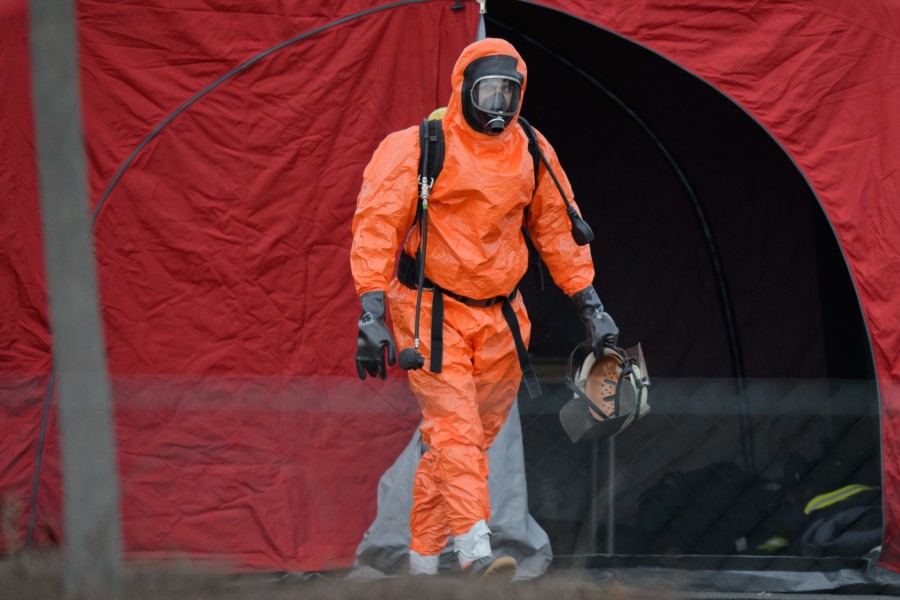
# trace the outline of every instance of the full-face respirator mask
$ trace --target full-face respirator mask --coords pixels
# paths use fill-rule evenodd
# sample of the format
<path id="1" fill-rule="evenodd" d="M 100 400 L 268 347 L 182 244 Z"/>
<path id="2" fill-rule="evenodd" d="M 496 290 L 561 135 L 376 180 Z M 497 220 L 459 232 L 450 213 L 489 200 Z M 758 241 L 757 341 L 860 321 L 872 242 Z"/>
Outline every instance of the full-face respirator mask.
<path id="1" fill-rule="evenodd" d="M 519 108 L 524 77 L 516 71 L 517 59 L 511 56 L 495 55 L 480 58 L 474 61 L 465 69 L 462 93 L 463 114 L 468 124 L 476 131 L 492 136 L 500 134 L 516 115 Z"/>

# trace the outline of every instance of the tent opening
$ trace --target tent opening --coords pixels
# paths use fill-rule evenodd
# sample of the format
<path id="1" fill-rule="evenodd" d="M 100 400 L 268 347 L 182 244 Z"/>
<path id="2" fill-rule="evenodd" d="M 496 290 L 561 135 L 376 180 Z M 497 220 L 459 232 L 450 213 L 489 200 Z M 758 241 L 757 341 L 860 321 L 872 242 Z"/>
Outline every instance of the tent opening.
<path id="1" fill-rule="evenodd" d="M 546 394 L 539 402 L 520 397 L 532 513 L 548 532 L 557 556 L 588 553 L 637 557 L 726 555 L 785 559 L 826 555 L 858 559 L 881 533 L 879 414 L 872 355 L 857 295 L 831 225 L 803 174 L 761 124 L 720 91 L 646 48 L 567 14 L 522 2 L 495 0 L 487 17 L 487 34 L 512 41 L 527 63 L 529 76 L 522 114 L 552 142 L 562 161 L 584 215 L 594 230 L 595 287 L 621 329 L 623 347 L 641 342 L 652 383 L 650 416 L 609 443 L 571 445 L 556 415 L 569 396 L 561 382 L 564 358 L 585 335 L 569 300 L 553 286 L 539 293 L 527 279 L 522 286 L 533 323 L 532 351 L 541 371 Z M 815 537 L 815 522 L 852 509 L 860 516 L 826 542 Z M 810 502 L 846 487 L 850 496 L 829 506 L 833 513 L 806 511 Z"/>

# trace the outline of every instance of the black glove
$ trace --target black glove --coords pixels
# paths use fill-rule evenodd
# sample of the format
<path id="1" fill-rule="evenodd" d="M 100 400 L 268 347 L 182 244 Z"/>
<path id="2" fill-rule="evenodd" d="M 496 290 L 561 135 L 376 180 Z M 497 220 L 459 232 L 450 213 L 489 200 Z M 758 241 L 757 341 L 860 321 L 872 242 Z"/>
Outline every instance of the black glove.
<path id="1" fill-rule="evenodd" d="M 355 358 L 358 375 L 363 381 L 366 377 L 366 373 L 373 377 L 377 374 L 382 380 L 386 379 L 386 370 L 384 352 L 386 346 L 388 351 L 388 365 L 393 366 L 396 362 L 396 346 L 392 335 L 385 324 L 385 300 L 383 291 L 365 292 L 360 298 L 363 312 L 359 320 L 358 349 Z"/>
<path id="2" fill-rule="evenodd" d="M 591 344 L 595 356 L 599 358 L 603 355 L 603 347 L 609 345 L 616 345 L 619 331 L 611 316 L 605 312 L 598 295 L 593 286 L 589 286 L 571 296 L 580 317 L 586 328 L 587 334 L 587 341 Z"/>

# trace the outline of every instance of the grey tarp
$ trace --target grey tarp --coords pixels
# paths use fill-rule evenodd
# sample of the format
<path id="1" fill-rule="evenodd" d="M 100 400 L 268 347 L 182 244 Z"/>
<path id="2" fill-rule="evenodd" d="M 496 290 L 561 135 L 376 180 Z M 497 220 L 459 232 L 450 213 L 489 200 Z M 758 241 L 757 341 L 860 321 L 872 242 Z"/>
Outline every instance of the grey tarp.
<path id="1" fill-rule="evenodd" d="M 518 562 L 516 579 L 528 579 L 544 574 L 553 558 L 548 536 L 528 512 L 528 507 L 521 428 L 517 402 L 515 403 L 506 422 L 489 451 L 489 486 L 492 514 L 488 524 L 492 532 L 491 545 L 495 556 L 506 555 L 516 558 Z M 412 503 L 412 486 L 415 471 L 424 448 L 418 427 L 410 442 L 394 463 L 380 478 L 377 495 L 377 514 L 357 550 L 354 569 L 349 576 L 356 578 L 363 578 L 406 573 L 408 546 L 410 541 L 409 516 Z M 452 540 L 441 555 L 441 570 L 452 568 L 456 561 Z"/>
<path id="2" fill-rule="evenodd" d="M 656 567 L 587 569 L 593 581 L 614 581 L 633 589 L 679 590 L 683 593 L 674 593 L 672 597 L 695 598 L 775 598 L 782 594 L 792 594 L 792 598 L 823 598 L 838 595 L 844 598 L 900 597 L 900 575 L 876 564 L 881 548 L 877 547 L 856 562 L 857 566 L 850 566 L 846 559 L 810 559 L 799 557 L 781 557 L 783 564 L 769 568 L 749 570 L 738 568 L 693 569 Z M 557 574 L 567 577 L 584 577 L 585 570 L 580 569 L 556 570 Z"/>

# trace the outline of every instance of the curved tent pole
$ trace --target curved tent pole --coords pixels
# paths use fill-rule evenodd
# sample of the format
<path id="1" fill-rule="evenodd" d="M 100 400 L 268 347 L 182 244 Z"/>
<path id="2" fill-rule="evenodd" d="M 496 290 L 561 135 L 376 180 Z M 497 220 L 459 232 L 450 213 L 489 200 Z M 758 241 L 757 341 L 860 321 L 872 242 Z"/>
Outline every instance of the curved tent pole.
<path id="1" fill-rule="evenodd" d="M 594 77 L 570 61 L 537 40 L 489 16 L 487 20 L 493 25 L 513 33 L 543 51 L 590 83 L 602 92 L 626 113 L 651 140 L 669 164 L 687 195 L 700 225 L 714 277 L 718 294 L 723 312 L 731 359 L 739 400 L 739 412 L 743 457 L 744 463 L 751 472 L 755 472 L 755 459 L 752 440 L 752 429 L 749 417 L 749 409 L 745 392 L 745 377 L 742 355 L 730 295 L 716 244 L 706 214 L 698 197 L 683 170 L 667 147 L 644 120 L 626 103 Z"/>
<path id="2" fill-rule="evenodd" d="M 275 53 L 297 42 L 329 29 L 368 15 L 409 5 L 440 1 L 438 0 L 403 0 L 396 2 L 363 10 L 340 18 L 297 35 L 255 55 L 207 86 L 177 108 L 155 127 L 137 146 L 117 170 L 103 194 L 94 212 L 90 227 L 92 234 L 102 208 L 110 194 L 124 173 L 144 147 L 154 138 L 174 119 L 198 100 L 217 87 L 267 56 Z M 42 417 L 34 470 L 32 490 L 29 507 L 29 525 L 25 546 L 30 546 L 33 538 L 35 508 L 39 482 L 40 468 L 51 399 L 56 363 L 55 358 L 51 363 L 51 372 Z M 454 6 L 453 9 L 462 8 Z"/>
<path id="3" fill-rule="evenodd" d="M 51 364 L 51 371 L 42 414 L 38 444 L 36 452 L 35 465 L 32 488 L 32 492 L 29 507 L 29 520 L 26 541 L 26 546 L 30 546 L 33 536 L 35 521 L 35 512 L 37 495 L 39 482 L 40 466 L 45 438 L 46 429 L 51 401 L 56 368 L 56 362 L 54 359 Z"/>
<path id="4" fill-rule="evenodd" d="M 255 55 L 207 86 L 177 108 L 153 129 L 140 143 L 119 168 L 113 177 L 95 209 L 91 227 L 92 231 L 100 212 L 111 192 L 125 171 L 144 147 L 170 122 L 194 103 L 221 84 L 247 69 L 268 55 L 275 53 L 304 39 L 350 21 L 372 14 L 413 4 L 435 2 L 440 0 L 403 0 L 398 2 L 375 7 L 354 13 L 317 27 L 293 37 Z"/>

